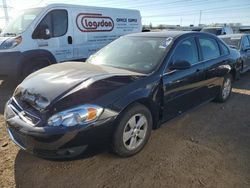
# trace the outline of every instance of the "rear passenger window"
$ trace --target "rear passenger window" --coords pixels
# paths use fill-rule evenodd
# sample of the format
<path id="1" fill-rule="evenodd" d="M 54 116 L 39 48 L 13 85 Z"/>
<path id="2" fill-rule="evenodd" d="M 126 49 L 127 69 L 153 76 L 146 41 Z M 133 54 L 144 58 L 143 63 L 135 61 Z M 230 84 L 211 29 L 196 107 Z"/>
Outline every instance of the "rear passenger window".
<path id="1" fill-rule="evenodd" d="M 222 44 L 224 43 L 219 42 L 221 49 L 221 55 L 228 55 L 229 53 L 229 49 L 225 46 L 227 45 Z"/>
<path id="2" fill-rule="evenodd" d="M 190 38 L 183 41 L 179 44 L 177 46 L 172 57 L 171 63 L 172 62 L 173 63 L 177 61 L 187 61 L 193 65 L 194 64 L 198 63 L 198 53 L 196 43 L 194 38 Z"/>
<path id="3" fill-rule="evenodd" d="M 203 60 L 207 60 L 214 59 L 220 56 L 220 52 L 219 47 L 215 39 L 209 38 L 200 38 L 199 41 L 201 48 L 201 49 L 203 56 Z"/>

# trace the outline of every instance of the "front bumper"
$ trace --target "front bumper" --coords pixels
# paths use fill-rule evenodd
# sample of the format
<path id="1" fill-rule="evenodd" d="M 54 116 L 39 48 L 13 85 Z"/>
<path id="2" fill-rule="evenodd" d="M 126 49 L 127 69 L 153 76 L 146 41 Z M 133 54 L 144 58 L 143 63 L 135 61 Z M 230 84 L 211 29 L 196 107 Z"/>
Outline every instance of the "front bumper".
<path id="1" fill-rule="evenodd" d="M 15 79 L 18 77 L 19 73 L 20 60 L 21 56 L 21 52 L 0 52 L 0 78 L 3 77 L 9 77 Z"/>
<path id="2" fill-rule="evenodd" d="M 102 144 L 102 143 L 110 141 L 113 130 L 114 117 L 105 119 L 95 123 L 87 127 L 78 126 L 72 127 L 59 127 L 47 126 L 41 127 L 33 126 L 23 120 L 18 113 L 16 113 L 7 103 L 5 110 L 5 117 L 7 130 L 12 141 L 22 149 L 28 152 L 42 157 L 49 158 L 65 158 L 72 157 L 76 156 L 80 154 L 90 145 Z"/>

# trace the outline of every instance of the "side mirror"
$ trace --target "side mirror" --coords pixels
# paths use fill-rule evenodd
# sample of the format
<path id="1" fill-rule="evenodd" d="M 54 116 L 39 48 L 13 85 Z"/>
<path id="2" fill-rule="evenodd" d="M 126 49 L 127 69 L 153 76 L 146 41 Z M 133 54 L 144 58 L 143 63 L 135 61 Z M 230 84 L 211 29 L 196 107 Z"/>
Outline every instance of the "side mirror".
<path id="1" fill-rule="evenodd" d="M 49 39 L 51 38 L 51 33 L 48 26 L 46 25 L 40 25 L 40 27 L 38 29 L 38 38 L 41 39 L 46 39 L 44 40 Z"/>
<path id="2" fill-rule="evenodd" d="M 191 67 L 191 63 L 187 62 L 189 61 L 183 60 L 179 60 L 175 62 L 170 66 L 171 71 L 172 70 L 182 70 L 189 69 Z"/>

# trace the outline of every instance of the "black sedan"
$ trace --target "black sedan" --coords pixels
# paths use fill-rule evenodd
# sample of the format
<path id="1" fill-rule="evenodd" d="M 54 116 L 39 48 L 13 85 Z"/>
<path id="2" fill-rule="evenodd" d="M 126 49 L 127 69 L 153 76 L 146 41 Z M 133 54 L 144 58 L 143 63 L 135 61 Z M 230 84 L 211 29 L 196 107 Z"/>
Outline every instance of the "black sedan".
<path id="1" fill-rule="evenodd" d="M 250 35 L 246 34 L 230 34 L 232 35 L 228 35 L 220 36 L 220 38 L 232 48 L 237 49 L 241 55 L 242 62 L 242 66 L 241 73 L 244 73 L 250 70 Z"/>
<path id="2" fill-rule="evenodd" d="M 86 63 L 70 62 L 53 65 L 33 73 L 22 82 L 16 89 L 12 97 L 8 102 L 5 109 L 5 118 L 8 132 L 11 138 L 20 148 L 36 155 L 49 158 L 58 157 L 73 157 L 83 152 L 87 146 L 94 144 L 102 144 L 104 140 L 110 142 L 114 153 L 124 157 L 134 155 L 144 147 L 150 136 L 151 130 L 159 127 L 163 123 L 203 103 L 213 100 L 224 102 L 229 98 L 232 86 L 232 80 L 236 77 L 239 70 L 239 54 L 235 49 L 230 49 L 219 39 L 215 36 L 210 34 L 193 32 L 180 32 L 152 33 L 154 32 L 133 34 L 122 37 L 106 46 L 88 59 Z"/>

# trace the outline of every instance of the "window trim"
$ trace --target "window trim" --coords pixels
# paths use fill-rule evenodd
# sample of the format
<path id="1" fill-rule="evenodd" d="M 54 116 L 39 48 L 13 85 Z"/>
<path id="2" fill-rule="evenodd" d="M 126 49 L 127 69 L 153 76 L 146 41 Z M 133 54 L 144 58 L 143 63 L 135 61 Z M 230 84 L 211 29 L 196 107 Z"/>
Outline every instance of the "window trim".
<path id="1" fill-rule="evenodd" d="M 165 58 L 167 57 L 167 62 L 165 59 L 164 61 L 166 61 L 165 63 L 164 70 L 162 75 L 164 76 L 172 73 L 176 71 L 176 70 L 169 72 L 167 72 L 170 65 L 170 62 L 175 51 L 178 45 L 185 40 L 192 38 L 196 39 L 195 40 L 198 56 L 198 62 L 195 64 L 191 65 L 191 67 L 196 66 L 200 64 L 204 63 L 201 58 L 201 54 L 200 47 L 198 43 L 198 37 L 196 36 L 190 36 L 186 37 L 182 39 L 179 41 L 178 42 L 175 46 L 174 44 L 174 49 L 171 50 L 171 53 L 168 58 L 167 55 Z M 171 49 L 173 46 L 172 44 Z"/>
<path id="2" fill-rule="evenodd" d="M 173 56 L 177 48 L 182 42 L 190 39 L 194 39 L 194 42 L 196 46 L 197 52 L 198 62 L 194 64 L 191 65 L 193 66 L 199 63 L 200 59 L 199 54 L 199 50 L 197 44 L 196 37 L 195 36 L 191 36 L 186 38 L 185 38 L 178 42 L 174 48 L 171 54 L 169 60 L 170 58 L 169 62 L 171 62 Z M 168 64 L 167 68 L 169 66 Z"/>
<path id="3" fill-rule="evenodd" d="M 208 36 L 204 37 L 206 36 L 200 36 L 196 37 L 198 38 L 198 44 L 201 50 L 201 62 L 205 62 L 217 59 L 218 58 L 222 57 L 221 52 L 221 50 L 218 42 L 217 39 L 210 37 L 206 37 Z M 216 43 L 219 50 L 219 54 L 220 54 L 218 57 L 207 59 L 205 61 L 204 56 L 202 50 L 201 43 L 200 45 L 199 39 L 202 39 L 200 38 L 206 39 L 210 39 L 215 40 Z"/>
<path id="4" fill-rule="evenodd" d="M 220 54 L 221 56 L 219 57 L 223 57 L 230 54 L 230 51 L 227 45 L 226 45 L 222 42 L 218 40 L 217 41 L 217 42 L 219 46 L 220 50 Z M 222 46 L 223 44 L 226 48 L 228 53 L 226 54 L 222 54 L 222 49 L 223 51 Z"/>
<path id="5" fill-rule="evenodd" d="M 39 21 L 34 30 L 32 34 L 32 39 L 41 39 L 33 36 L 35 36 L 35 33 L 37 29 L 41 23 L 45 18 L 47 15 L 54 11 L 64 11 L 66 12 L 67 20 L 67 26 L 65 31 L 62 35 L 58 36 L 54 37 L 56 36 L 52 36 L 49 38 L 56 38 L 61 37 L 67 34 L 68 33 L 69 25 L 69 14 L 67 9 L 54 9 L 50 10 L 44 14 L 44 15 Z M 50 20 L 51 18 L 52 28 L 52 34 L 54 33 L 53 20 L 51 16 Z"/>

